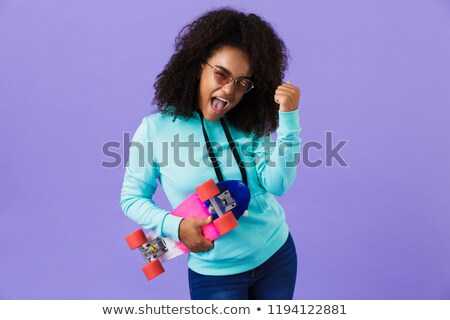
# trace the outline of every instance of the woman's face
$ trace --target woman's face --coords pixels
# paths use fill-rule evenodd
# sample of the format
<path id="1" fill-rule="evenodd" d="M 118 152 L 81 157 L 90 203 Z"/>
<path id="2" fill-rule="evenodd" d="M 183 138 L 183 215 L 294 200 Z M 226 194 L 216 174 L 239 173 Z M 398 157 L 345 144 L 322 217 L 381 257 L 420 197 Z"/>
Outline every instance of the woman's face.
<path id="1" fill-rule="evenodd" d="M 223 85 L 219 84 L 216 80 L 214 72 L 211 66 L 217 70 L 230 73 L 234 79 L 241 77 L 251 78 L 251 69 L 249 60 L 247 56 L 242 50 L 228 46 L 224 46 L 217 50 L 202 66 L 198 91 L 198 106 L 205 119 L 212 121 L 217 121 L 240 102 L 244 93 L 235 90 L 235 80 L 231 81 L 227 84 Z"/>

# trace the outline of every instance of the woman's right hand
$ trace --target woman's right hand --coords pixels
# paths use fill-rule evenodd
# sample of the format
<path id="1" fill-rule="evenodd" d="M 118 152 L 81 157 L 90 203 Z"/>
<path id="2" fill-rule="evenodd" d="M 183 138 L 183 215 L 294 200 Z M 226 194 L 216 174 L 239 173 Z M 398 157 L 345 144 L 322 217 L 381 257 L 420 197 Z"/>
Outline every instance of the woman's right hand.
<path id="1" fill-rule="evenodd" d="M 179 228 L 179 239 L 190 251 L 195 252 L 202 252 L 207 251 L 213 248 L 213 244 L 209 241 L 203 236 L 201 231 L 201 227 L 211 222 L 212 221 L 211 216 L 204 219 L 188 218 L 184 218 L 181 222 Z"/>

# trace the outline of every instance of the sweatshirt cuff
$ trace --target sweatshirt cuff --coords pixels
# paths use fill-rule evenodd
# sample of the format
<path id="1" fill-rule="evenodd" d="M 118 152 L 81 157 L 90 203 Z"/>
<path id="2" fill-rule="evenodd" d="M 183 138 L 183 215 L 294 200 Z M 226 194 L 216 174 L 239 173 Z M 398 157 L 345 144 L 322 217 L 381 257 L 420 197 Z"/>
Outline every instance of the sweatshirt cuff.
<path id="1" fill-rule="evenodd" d="M 173 239 L 178 242 L 180 242 L 179 237 L 179 226 L 183 218 L 175 216 L 169 213 L 163 218 L 162 229 L 163 237 L 169 237 Z"/>
<path id="2" fill-rule="evenodd" d="M 294 129 L 298 129 L 300 128 L 299 119 L 299 110 L 297 107 L 297 109 L 290 111 L 285 112 L 279 111 L 279 128 L 283 130 L 284 129 L 289 129 L 287 130 Z"/>

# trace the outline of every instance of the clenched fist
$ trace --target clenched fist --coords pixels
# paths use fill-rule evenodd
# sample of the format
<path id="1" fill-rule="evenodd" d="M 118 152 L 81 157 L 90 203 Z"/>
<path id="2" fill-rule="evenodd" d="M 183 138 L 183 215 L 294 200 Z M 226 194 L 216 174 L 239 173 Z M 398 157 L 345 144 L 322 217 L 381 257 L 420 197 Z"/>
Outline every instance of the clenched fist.
<path id="1" fill-rule="evenodd" d="M 300 89 L 291 84 L 289 80 L 288 82 L 278 86 L 275 92 L 274 99 L 276 103 L 280 105 L 280 111 L 284 112 L 291 111 L 297 109 L 299 104 L 300 98 L 300 93 L 301 93 Z"/>

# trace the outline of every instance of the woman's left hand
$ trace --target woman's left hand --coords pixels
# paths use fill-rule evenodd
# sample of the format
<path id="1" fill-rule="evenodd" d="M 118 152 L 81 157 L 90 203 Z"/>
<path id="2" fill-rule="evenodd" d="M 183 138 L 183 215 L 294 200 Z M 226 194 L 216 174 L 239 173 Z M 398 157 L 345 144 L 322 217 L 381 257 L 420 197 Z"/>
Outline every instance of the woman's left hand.
<path id="1" fill-rule="evenodd" d="M 299 88 L 292 85 L 289 80 L 288 82 L 281 85 L 276 89 L 274 97 L 275 102 L 280 105 L 280 111 L 285 112 L 292 111 L 298 108 L 299 103 L 300 99 L 300 94 L 301 92 Z"/>

